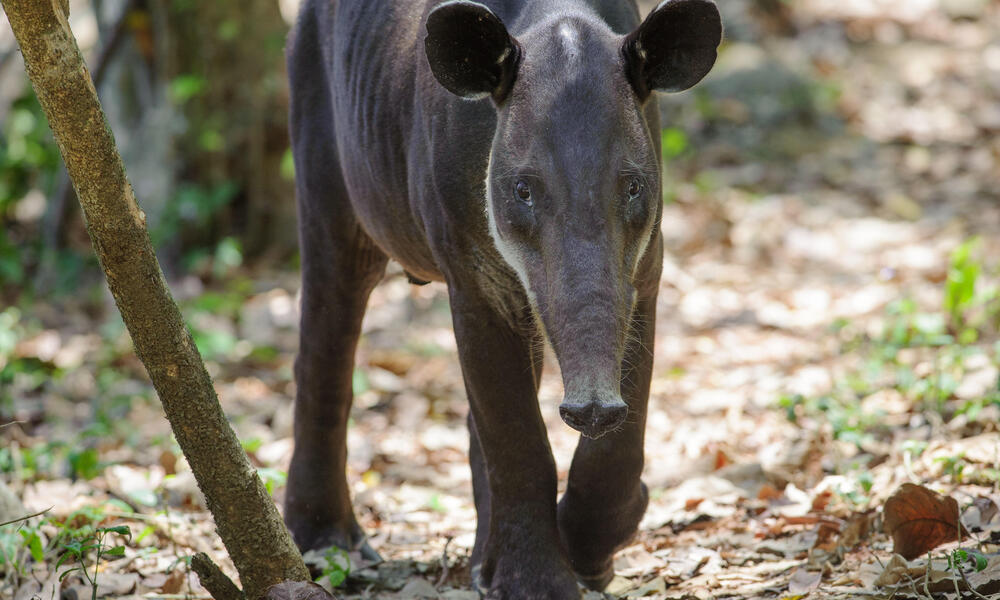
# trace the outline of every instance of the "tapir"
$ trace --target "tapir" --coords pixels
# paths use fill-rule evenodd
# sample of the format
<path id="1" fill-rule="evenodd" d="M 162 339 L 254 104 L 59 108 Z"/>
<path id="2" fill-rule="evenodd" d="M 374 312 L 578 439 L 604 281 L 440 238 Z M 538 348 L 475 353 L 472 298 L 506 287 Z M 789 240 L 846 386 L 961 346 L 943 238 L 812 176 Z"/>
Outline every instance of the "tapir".
<path id="1" fill-rule="evenodd" d="M 649 500 L 642 480 L 644 432 L 652 368 L 656 302 L 663 254 L 659 113 L 654 91 L 677 92 L 693 86 L 712 69 L 723 32 L 719 12 L 711 0 L 665 0 L 642 20 L 635 0 L 305 0 L 289 40 L 290 128 L 295 168 L 302 272 L 300 345 L 295 367 L 294 447 L 285 500 L 285 521 L 302 551 L 332 545 L 376 557 L 354 517 L 345 470 L 354 355 L 368 298 L 390 259 L 399 262 L 413 283 L 445 282 L 468 401 L 469 456 L 477 524 L 470 564 L 475 586 L 489 598 L 580 598 L 580 583 L 599 591 L 613 578 L 613 553 L 633 537 Z M 551 344 L 563 378 L 562 421 L 581 433 L 564 493 L 557 503 L 557 473 L 537 399 L 545 341 Z"/>

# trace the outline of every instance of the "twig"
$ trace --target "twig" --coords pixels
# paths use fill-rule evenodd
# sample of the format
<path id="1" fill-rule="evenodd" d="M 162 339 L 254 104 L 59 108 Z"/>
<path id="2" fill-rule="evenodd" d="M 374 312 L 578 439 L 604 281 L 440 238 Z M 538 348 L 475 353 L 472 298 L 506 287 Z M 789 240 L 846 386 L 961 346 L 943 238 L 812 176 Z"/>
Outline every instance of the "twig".
<path id="1" fill-rule="evenodd" d="M 216 600 L 245 600 L 245 595 L 235 584 L 204 552 L 199 552 L 192 557 L 191 564 L 192 569 L 198 574 L 201 584 L 211 595 Z"/>
<path id="2" fill-rule="evenodd" d="M 925 572 L 923 580 L 923 587 L 925 592 L 929 598 L 934 598 L 929 589 L 929 581 L 932 562 L 932 556 L 930 552 L 928 552 L 927 557 L 927 562 L 925 568 Z"/>
<path id="3" fill-rule="evenodd" d="M 15 420 L 16 421 L 7 422 L 9 423 L 0 424 L 0 429 L 1 429 L 18 424 L 23 424 L 27 423 L 25 421 Z"/>
<path id="4" fill-rule="evenodd" d="M 446 581 L 449 574 L 449 568 L 447 551 L 449 545 L 453 538 L 450 535 L 446 540 L 440 560 L 442 568 L 442 572 L 435 585 L 435 587 L 440 587 Z"/>
<path id="5" fill-rule="evenodd" d="M 0 522 L 0 527 L 26 520 L 42 515 L 52 510 L 53 506 L 46 509 L 36 513 L 1 523 Z"/>
<path id="6" fill-rule="evenodd" d="M 968 580 L 965 573 L 963 569 L 959 569 L 959 573 L 971 593 L 982 600 L 991 600 L 976 590 L 971 584 Z M 957 589 L 957 582 L 956 587 Z"/>

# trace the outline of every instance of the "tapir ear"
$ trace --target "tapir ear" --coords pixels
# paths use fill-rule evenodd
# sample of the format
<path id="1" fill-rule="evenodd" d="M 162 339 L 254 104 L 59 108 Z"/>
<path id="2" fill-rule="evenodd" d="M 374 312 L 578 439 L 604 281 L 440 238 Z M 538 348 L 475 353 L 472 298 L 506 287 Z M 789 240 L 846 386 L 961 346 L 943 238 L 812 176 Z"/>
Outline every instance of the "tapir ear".
<path id="1" fill-rule="evenodd" d="M 465 0 L 453 0 L 439 5 L 428 15 L 426 26 L 425 51 L 433 74 L 440 84 L 454 94 L 471 99 L 492 96 L 497 103 L 501 103 L 508 95 L 513 84 L 520 59 L 520 48 L 516 41 L 508 32 L 501 20 L 487 7 L 479 3 Z"/>
<path id="2" fill-rule="evenodd" d="M 628 79 L 640 99 L 646 99 L 653 90 L 672 92 L 685 90 L 700 81 L 711 69 L 714 64 L 722 35 L 722 26 L 719 11 L 712 0 L 664 0 L 656 7 L 636 30 L 626 36 L 622 49 L 625 59 Z"/>

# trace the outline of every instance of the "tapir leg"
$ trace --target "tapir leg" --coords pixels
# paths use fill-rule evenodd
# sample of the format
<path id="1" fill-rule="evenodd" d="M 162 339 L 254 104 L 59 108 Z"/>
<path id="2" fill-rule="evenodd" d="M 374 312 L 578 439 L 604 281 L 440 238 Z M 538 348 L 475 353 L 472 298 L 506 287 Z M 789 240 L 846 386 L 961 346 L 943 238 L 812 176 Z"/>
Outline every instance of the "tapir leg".
<path id="1" fill-rule="evenodd" d="M 555 466 L 538 406 L 532 356 L 532 335 L 519 330 L 494 312 L 476 292 L 467 293 L 450 281 L 453 322 L 475 430 L 482 453 L 482 462 L 473 461 L 474 472 L 485 470 L 489 496 L 488 534 L 478 556 L 480 583 L 489 589 L 487 598 L 508 599 L 579 599 L 579 593 L 574 575 L 560 543 L 556 521 L 555 498 L 557 489 Z"/>
<path id="2" fill-rule="evenodd" d="M 642 481 L 644 432 L 653 360 L 656 297 L 661 256 L 654 253 L 647 286 L 641 287 L 625 352 L 621 390 L 623 399 L 629 406 L 628 418 L 619 429 L 595 440 L 581 437 L 572 462 L 567 488 L 558 506 L 558 521 L 560 532 L 574 569 L 588 587 L 601 591 L 614 576 L 612 559 L 614 552 L 632 538 L 648 504 L 648 492 Z M 658 235 L 651 252 L 661 253 Z"/>
<path id="3" fill-rule="evenodd" d="M 467 420 L 470 439 L 469 456 L 472 477 L 473 493 L 477 516 L 477 524 L 475 542 L 470 561 L 474 571 L 473 578 L 476 585 L 481 584 L 481 577 L 480 570 L 488 537 L 490 518 L 490 504 L 489 485 L 487 477 L 486 465 L 475 422 L 471 411 Z M 539 386 L 542 372 L 544 353 L 543 339 L 538 338 L 532 346 L 532 366 L 536 393 Z"/>
<path id="4" fill-rule="evenodd" d="M 353 513 L 345 472 L 347 423 L 352 400 L 352 381 L 355 351 L 368 296 L 384 271 L 386 258 L 344 212 L 332 211 L 324 214 L 304 215 L 301 235 L 303 279 L 299 352 L 295 364 L 297 388 L 294 419 L 295 447 L 289 470 L 285 507 L 285 520 L 298 546 L 304 550 L 334 545 L 343 549 L 361 549 L 370 557 L 376 556 L 363 544 L 364 538 Z"/>
<path id="5" fill-rule="evenodd" d="M 291 81 L 290 130 L 295 161 L 302 273 L 301 319 L 299 350 L 295 365 L 297 389 L 294 422 L 295 447 L 289 471 L 285 505 L 285 520 L 298 546 L 303 550 L 335 545 L 346 550 L 360 547 L 365 540 L 354 516 L 345 474 L 347 421 L 352 400 L 352 381 L 354 355 L 368 296 L 384 272 L 387 258 L 360 228 L 352 212 L 350 200 L 338 162 L 330 106 L 329 87 L 320 68 L 320 36 L 316 15 L 307 10 L 301 16 L 289 48 L 288 65 Z"/>

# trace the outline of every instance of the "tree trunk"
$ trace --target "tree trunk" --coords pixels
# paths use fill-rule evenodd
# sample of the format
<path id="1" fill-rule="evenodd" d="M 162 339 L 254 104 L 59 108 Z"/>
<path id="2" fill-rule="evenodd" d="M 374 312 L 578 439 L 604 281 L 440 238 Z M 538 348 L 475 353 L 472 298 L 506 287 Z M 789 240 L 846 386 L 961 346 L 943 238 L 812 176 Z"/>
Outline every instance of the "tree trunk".
<path id="1" fill-rule="evenodd" d="M 153 250 L 145 224 L 145 215 L 137 204 L 89 74 L 67 21 L 66 1 L 0 0 L 21 48 L 28 75 L 47 116 L 81 204 L 89 232 L 112 293 L 133 340 L 137 354 L 146 367 L 175 434 L 212 512 L 221 538 L 239 572 L 248 599 L 262 598 L 269 586 L 288 580 L 309 580 L 309 574 L 274 505 L 224 416 L 209 376 L 167 286 Z"/>

